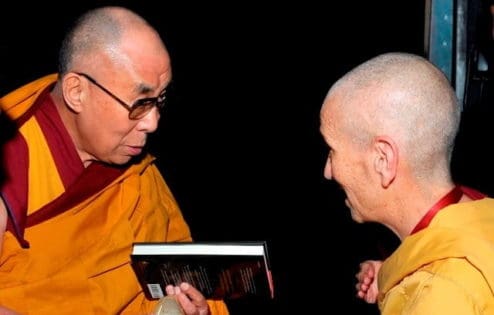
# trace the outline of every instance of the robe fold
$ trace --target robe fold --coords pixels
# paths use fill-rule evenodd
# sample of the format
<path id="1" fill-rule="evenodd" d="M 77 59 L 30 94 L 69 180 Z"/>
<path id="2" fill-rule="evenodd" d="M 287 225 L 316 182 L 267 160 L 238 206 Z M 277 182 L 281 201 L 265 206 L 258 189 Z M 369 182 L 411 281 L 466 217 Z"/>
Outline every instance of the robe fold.
<path id="1" fill-rule="evenodd" d="M 85 169 L 48 92 L 57 79 L 57 75 L 49 75 L 26 85 L 0 99 L 0 110 L 16 124 L 17 131 L 3 146 L 2 168 L 5 175 L 0 185 L 0 193 L 7 207 L 9 217 L 0 258 L 0 304 L 24 314 L 150 314 L 156 303 L 146 299 L 130 263 L 130 255 L 133 242 L 162 242 L 191 241 L 191 235 L 189 229 L 169 188 L 157 168 L 151 155 L 144 155 L 125 166 L 113 166 L 95 162 Z M 228 310 L 222 301 L 208 301 L 213 314 L 228 314 Z"/>

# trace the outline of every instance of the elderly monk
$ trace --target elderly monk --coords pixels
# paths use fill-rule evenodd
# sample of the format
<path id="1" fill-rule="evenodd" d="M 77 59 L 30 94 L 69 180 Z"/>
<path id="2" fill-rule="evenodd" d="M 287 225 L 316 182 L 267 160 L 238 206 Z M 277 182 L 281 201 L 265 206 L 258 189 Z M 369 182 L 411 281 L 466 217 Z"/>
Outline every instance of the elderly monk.
<path id="1" fill-rule="evenodd" d="M 156 130 L 167 87 L 172 77 L 169 55 L 158 33 L 144 20 L 133 12 L 121 7 L 104 7 L 92 10 L 80 17 L 63 40 L 60 52 L 58 74 L 43 77 L 20 88 L 0 99 L 1 112 L 16 124 L 16 133 L 4 144 L 2 166 L 5 175 L 0 187 L 0 225 L 1 231 L 0 280 L 0 304 L 5 314 L 151 314 L 157 302 L 146 299 L 130 263 L 130 255 L 133 242 L 170 242 L 191 241 L 191 234 L 173 196 L 150 155 L 144 152 L 147 136 Z M 229 314 L 223 301 L 207 301 L 199 291 L 186 283 L 168 290 L 179 302 L 185 314 Z"/>

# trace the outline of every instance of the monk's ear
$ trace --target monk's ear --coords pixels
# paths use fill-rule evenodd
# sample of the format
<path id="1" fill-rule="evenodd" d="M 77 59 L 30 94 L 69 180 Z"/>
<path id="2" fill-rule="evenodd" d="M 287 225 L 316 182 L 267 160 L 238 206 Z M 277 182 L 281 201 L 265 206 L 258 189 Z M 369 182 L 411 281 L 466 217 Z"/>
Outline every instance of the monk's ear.
<path id="1" fill-rule="evenodd" d="M 62 82 L 63 95 L 66 103 L 69 108 L 73 111 L 77 113 L 81 112 L 82 109 L 85 90 L 87 87 L 87 83 L 81 76 L 74 73 L 68 73 L 63 77 Z"/>
<path id="2" fill-rule="evenodd" d="M 373 145 L 374 157 L 374 168 L 381 180 L 381 184 L 385 189 L 393 182 L 396 176 L 398 165 L 399 156 L 399 152 L 397 144 L 391 138 L 387 136 L 379 136 L 374 139 Z"/>

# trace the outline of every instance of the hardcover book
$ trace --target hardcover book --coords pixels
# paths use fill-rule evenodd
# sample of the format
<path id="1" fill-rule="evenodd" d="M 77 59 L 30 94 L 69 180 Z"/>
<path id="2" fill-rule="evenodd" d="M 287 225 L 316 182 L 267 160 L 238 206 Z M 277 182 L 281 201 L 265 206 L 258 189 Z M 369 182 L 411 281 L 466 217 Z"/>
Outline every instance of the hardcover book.
<path id="1" fill-rule="evenodd" d="M 132 265 L 147 297 L 151 299 L 158 299 L 166 295 L 165 288 L 169 284 L 178 285 L 182 282 L 187 282 L 196 288 L 208 299 L 234 299 L 246 297 L 267 298 L 274 298 L 274 288 L 272 280 L 266 242 L 245 242 L 225 243 L 207 242 L 209 243 L 189 242 L 185 243 L 135 243 L 131 257 Z"/>

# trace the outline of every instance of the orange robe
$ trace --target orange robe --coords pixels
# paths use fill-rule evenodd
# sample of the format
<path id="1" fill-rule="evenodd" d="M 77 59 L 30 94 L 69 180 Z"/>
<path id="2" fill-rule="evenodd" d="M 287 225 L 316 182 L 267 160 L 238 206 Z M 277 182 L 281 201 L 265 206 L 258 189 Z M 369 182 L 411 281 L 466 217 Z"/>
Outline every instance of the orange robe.
<path id="1" fill-rule="evenodd" d="M 47 92 L 57 79 L 56 75 L 50 75 L 28 84 L 0 99 L 0 109 L 17 124 L 18 132 L 5 146 L 4 168 L 7 174 L 6 179 L 0 186 L 0 191 L 9 211 L 8 228 L 4 235 L 2 252 L 0 256 L 0 305 L 13 309 L 22 314 L 150 314 L 156 303 L 146 299 L 130 263 L 130 253 L 133 242 L 149 241 L 191 241 L 189 229 L 167 185 L 153 161 L 154 157 L 147 155 L 127 167 L 113 167 L 96 162 L 84 168 Z M 208 301 L 213 314 L 228 314 L 228 310 L 222 301 Z"/>

